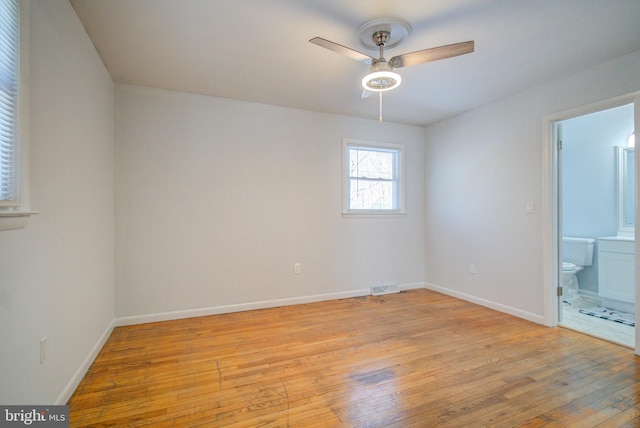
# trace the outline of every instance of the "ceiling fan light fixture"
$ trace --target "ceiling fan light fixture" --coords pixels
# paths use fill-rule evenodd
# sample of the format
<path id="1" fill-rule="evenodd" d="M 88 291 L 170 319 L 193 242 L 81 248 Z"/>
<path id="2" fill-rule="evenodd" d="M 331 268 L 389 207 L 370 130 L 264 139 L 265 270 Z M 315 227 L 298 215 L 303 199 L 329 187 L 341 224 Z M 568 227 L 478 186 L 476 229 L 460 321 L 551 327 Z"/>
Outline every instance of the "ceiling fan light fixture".
<path id="1" fill-rule="evenodd" d="M 401 76 L 393 71 L 384 70 L 382 71 L 377 71 L 367 74 L 362 80 L 362 84 L 363 88 L 372 91 L 378 92 L 390 90 L 398 87 L 401 83 Z"/>
<path id="2" fill-rule="evenodd" d="M 393 68 L 391 64 L 383 59 L 384 60 L 374 62 L 371 66 L 370 73 L 363 77 L 362 82 L 363 88 L 370 91 L 379 92 L 393 89 L 399 86 L 402 80 L 400 75 L 392 70 Z"/>

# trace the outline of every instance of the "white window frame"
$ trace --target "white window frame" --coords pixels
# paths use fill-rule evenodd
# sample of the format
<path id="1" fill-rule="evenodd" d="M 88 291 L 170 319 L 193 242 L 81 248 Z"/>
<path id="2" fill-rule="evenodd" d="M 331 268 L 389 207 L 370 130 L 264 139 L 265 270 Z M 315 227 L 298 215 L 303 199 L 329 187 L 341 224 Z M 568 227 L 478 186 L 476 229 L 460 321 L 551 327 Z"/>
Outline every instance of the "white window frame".
<path id="1" fill-rule="evenodd" d="M 17 108 L 15 146 L 15 168 L 17 175 L 17 202 L 0 202 L 0 231 L 24 228 L 30 220 L 30 216 L 38 213 L 30 210 L 30 204 L 28 180 L 28 97 L 28 81 L 29 77 L 28 62 L 29 11 L 30 5 L 30 0 L 18 0 L 19 12 L 19 65 L 18 76 L 19 86 Z"/>
<path id="2" fill-rule="evenodd" d="M 343 141 L 343 215 L 350 216 L 400 216 L 405 214 L 404 201 L 404 145 L 400 144 L 364 140 L 350 139 L 345 138 Z M 394 196 L 395 208 L 391 209 L 363 209 L 351 208 L 350 199 L 351 190 L 350 161 L 349 151 L 353 148 L 357 148 L 374 151 L 387 151 L 395 153 L 396 159 L 394 167 Z"/>

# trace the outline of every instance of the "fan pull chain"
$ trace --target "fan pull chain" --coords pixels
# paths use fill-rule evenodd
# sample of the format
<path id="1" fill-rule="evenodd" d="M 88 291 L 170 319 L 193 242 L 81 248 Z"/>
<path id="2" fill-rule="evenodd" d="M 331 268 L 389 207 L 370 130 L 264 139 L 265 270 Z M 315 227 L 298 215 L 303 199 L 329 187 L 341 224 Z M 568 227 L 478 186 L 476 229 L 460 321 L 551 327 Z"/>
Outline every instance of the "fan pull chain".
<path id="1" fill-rule="evenodd" d="M 383 119 L 382 116 L 382 91 L 380 91 L 379 94 L 379 121 L 381 124 Z"/>

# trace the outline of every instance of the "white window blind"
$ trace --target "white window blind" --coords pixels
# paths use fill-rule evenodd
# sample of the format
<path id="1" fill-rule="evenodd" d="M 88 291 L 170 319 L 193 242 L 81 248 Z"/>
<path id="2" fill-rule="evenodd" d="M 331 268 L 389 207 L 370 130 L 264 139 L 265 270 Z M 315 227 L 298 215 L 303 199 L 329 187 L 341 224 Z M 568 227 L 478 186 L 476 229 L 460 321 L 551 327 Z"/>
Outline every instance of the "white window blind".
<path id="1" fill-rule="evenodd" d="M 18 0 L 0 0 L 0 206 L 18 206 L 17 119 L 19 76 L 19 8 Z"/>

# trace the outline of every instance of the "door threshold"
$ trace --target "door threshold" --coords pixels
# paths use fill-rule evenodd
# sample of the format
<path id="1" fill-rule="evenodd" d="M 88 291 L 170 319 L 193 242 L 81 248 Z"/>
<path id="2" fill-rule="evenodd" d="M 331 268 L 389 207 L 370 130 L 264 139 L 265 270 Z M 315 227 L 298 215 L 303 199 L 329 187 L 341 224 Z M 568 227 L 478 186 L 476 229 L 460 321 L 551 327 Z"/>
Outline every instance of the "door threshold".
<path id="1" fill-rule="evenodd" d="M 590 337 L 608 342 L 617 345 L 633 350 L 635 349 L 634 344 L 630 344 L 617 341 L 608 337 L 598 335 L 591 332 L 587 332 L 571 326 L 562 323 L 558 323 L 558 327 L 573 331 Z"/>

